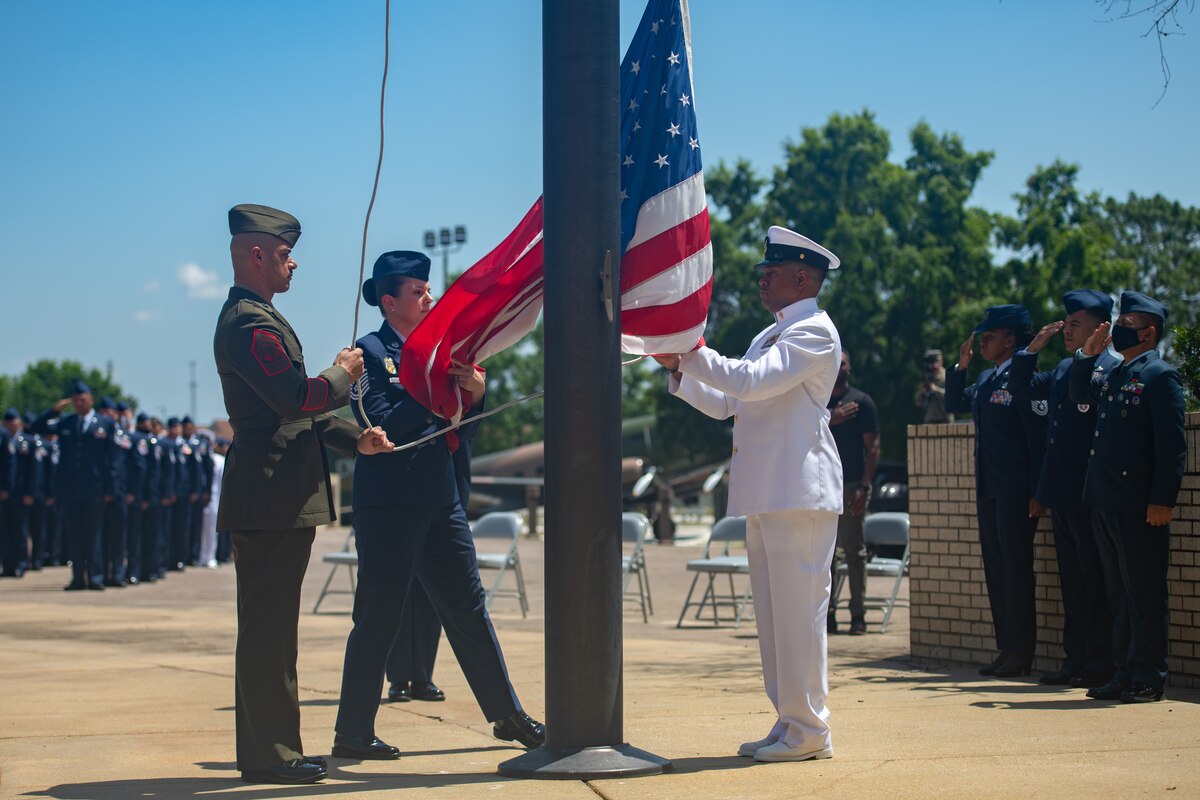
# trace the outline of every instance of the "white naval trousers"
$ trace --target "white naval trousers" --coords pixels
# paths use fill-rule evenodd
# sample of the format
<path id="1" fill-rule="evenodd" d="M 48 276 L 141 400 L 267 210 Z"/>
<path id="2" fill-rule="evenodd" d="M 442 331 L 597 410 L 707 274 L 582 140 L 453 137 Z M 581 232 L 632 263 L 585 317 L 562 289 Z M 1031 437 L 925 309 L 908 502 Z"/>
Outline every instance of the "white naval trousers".
<path id="1" fill-rule="evenodd" d="M 826 511 L 790 510 L 748 516 L 746 541 L 765 690 L 779 717 L 769 736 L 805 750 L 832 748 L 832 743 L 826 699 L 828 694 L 826 617 L 831 591 L 830 569 L 836 543 L 838 513 Z"/>
<path id="2" fill-rule="evenodd" d="M 219 503 L 219 494 L 214 494 L 209 504 L 205 507 L 202 516 L 201 538 L 199 564 L 205 566 L 216 560 L 217 534 L 216 526 L 217 510 Z"/>

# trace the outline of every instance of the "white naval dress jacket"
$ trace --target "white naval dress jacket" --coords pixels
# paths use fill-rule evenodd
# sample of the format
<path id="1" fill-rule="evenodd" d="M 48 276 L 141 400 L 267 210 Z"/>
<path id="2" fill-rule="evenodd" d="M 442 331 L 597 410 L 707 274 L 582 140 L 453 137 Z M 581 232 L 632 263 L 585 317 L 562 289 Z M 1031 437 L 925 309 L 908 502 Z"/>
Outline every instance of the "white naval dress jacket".
<path id="1" fill-rule="evenodd" d="M 814 297 L 791 304 L 775 314 L 776 323 L 759 333 L 742 359 L 727 358 L 704 346 L 682 356 L 678 370 L 682 377 L 671 377 L 669 391 L 716 420 L 734 416 L 732 460 L 729 475 L 728 515 L 735 516 L 760 514 L 786 510 L 818 510 L 842 513 L 842 468 L 826 409 L 839 369 L 841 353 L 840 335 L 827 313 L 819 309 Z"/>

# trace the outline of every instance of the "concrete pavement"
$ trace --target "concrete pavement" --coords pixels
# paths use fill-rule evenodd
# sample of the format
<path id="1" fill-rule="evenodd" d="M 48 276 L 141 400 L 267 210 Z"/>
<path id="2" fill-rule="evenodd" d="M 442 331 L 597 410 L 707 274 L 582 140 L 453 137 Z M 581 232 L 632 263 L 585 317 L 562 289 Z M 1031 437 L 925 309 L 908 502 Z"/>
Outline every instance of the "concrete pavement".
<path id="1" fill-rule="evenodd" d="M 401 761 L 356 763 L 332 758 L 330 779 L 308 788 L 242 785 L 233 766 L 233 652 L 236 627 L 233 568 L 191 569 L 154 585 L 104 591 L 63 593 L 67 571 L 58 567 L 0 583 L 0 797 L 48 797 L 72 800 L 335 797 L 376 798 L 400 796 L 531 798 L 994 798 L 1200 797 L 1200 692 L 1169 689 L 1165 702 L 1133 707 L 1087 700 L 1081 691 L 1039 687 L 1034 680 L 992 681 L 965 670 L 916 669 L 908 660 L 908 612 L 899 608 L 886 635 L 831 637 L 830 680 L 835 759 L 801 764 L 758 764 L 733 754 L 739 742 L 762 736 L 773 720 L 762 687 L 752 621 L 741 628 L 673 628 L 690 579 L 683 564 L 700 553 L 696 546 L 647 546 L 656 613 L 646 625 L 631 605 L 625 616 L 625 736 L 631 744 L 673 760 L 674 770 L 663 777 L 582 782 L 508 780 L 496 775 L 496 765 L 520 752 L 492 737 L 444 640 L 434 678 L 449 696 L 445 703 L 384 704 L 378 718 L 377 733 L 404 752 Z M 320 530 L 305 587 L 299 668 L 306 750 L 327 755 L 331 743 L 345 638 L 350 627 L 348 595 L 328 597 L 319 615 L 308 614 L 329 571 L 319 555 L 341 548 L 344 530 Z M 532 539 L 520 545 L 533 610 L 522 620 L 515 601 L 498 599 L 492 613 L 514 683 L 529 713 L 543 718 L 542 543 Z"/>

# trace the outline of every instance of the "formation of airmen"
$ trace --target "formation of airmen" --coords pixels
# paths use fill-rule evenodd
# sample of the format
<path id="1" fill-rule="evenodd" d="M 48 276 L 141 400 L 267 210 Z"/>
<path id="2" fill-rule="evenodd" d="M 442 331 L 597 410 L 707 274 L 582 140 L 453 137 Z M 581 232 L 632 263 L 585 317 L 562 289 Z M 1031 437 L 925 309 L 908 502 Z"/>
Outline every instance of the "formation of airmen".
<path id="1" fill-rule="evenodd" d="M 1037 637 L 1033 545 L 1038 518 L 1049 511 L 1053 526 L 1064 610 L 1063 659 L 1059 670 L 1040 676 L 1041 684 L 1086 688 L 1090 699 L 1135 703 L 1162 700 L 1168 676 L 1167 654 L 1169 637 L 1168 574 L 1170 531 L 1186 462 L 1183 387 L 1178 372 L 1158 355 L 1169 311 L 1163 303 L 1137 291 L 1122 292 L 1115 322 L 1113 299 L 1105 292 L 1085 287 L 1063 295 L 1062 318 L 1046 325 L 1035 335 L 1029 311 L 1020 305 L 993 306 L 960 349 L 958 364 L 946 379 L 946 410 L 972 413 L 976 426 L 976 486 L 980 541 L 998 655 L 978 672 L 1003 679 L 1030 673 Z M 1038 352 L 1058 333 L 1063 336 L 1069 355 L 1047 370 L 1038 371 Z M 994 364 L 969 385 L 966 376 L 978 335 L 982 357 Z"/>
<path id="2" fill-rule="evenodd" d="M 216 566 L 231 558 L 229 535 L 204 535 L 206 506 L 219 491 L 221 466 L 229 441 L 197 429 L 191 417 L 158 419 L 105 397 L 95 404 L 89 386 L 76 380 L 71 395 L 38 416 L 7 409 L 0 434 L 0 561 L 3 577 L 22 577 L 26 571 L 70 564 L 73 575 L 65 590 L 99 590 L 153 582 L 189 566 Z"/>

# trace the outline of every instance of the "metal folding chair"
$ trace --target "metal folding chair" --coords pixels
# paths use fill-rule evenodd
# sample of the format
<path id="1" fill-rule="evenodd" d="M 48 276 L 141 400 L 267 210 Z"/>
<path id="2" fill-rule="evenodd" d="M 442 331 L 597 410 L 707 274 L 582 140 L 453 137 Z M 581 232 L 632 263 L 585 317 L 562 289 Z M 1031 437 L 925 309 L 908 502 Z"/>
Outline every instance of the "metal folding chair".
<path id="1" fill-rule="evenodd" d="M 896 603 L 902 579 L 907 572 L 910 557 L 909 538 L 909 515 L 905 512 L 877 512 L 866 516 L 864 520 L 864 538 L 866 546 L 873 554 L 866 564 L 868 577 L 889 577 L 894 579 L 890 594 L 864 597 L 864 608 L 870 610 L 883 610 L 884 614 L 879 633 L 885 633 Z M 831 611 L 837 607 L 848 573 L 847 565 L 843 562 L 838 562 L 830 604 Z M 877 552 L 880 547 L 903 547 L 901 558 L 887 558 L 879 556 Z"/>
<path id="2" fill-rule="evenodd" d="M 355 572 L 358 564 L 358 554 L 353 548 L 355 534 L 352 527 L 346 538 L 341 551 L 324 554 L 321 561 L 332 565 L 329 573 L 314 607 L 312 613 L 316 614 L 326 596 L 330 594 L 347 594 L 354 595 L 356 588 Z M 332 581 L 339 568 L 344 566 L 348 570 L 350 589 L 346 590 L 329 589 Z"/>
<path id="3" fill-rule="evenodd" d="M 706 607 L 711 606 L 713 627 L 730 620 L 719 613 L 722 607 L 732 607 L 734 611 L 733 622 L 735 628 L 739 626 L 752 597 L 747 556 L 730 555 L 730 545 L 740 542 L 744 545 L 746 534 L 746 517 L 726 517 L 714 523 L 703 558 L 687 562 L 686 569 L 696 573 L 675 627 L 680 628 L 688 609 L 693 606 L 697 607 L 695 618 L 699 620 Z M 702 575 L 707 577 L 707 585 L 703 596 L 696 602 L 692 601 L 695 587 Z M 734 575 L 747 575 L 745 590 L 739 594 L 735 589 Z M 728 578 L 728 592 L 718 592 L 717 578 L 720 574 Z M 714 555 L 714 550 L 720 550 L 720 555 Z"/>
<path id="4" fill-rule="evenodd" d="M 472 527 L 472 536 L 476 543 L 477 564 L 480 570 L 497 570 L 497 577 L 486 595 L 485 607 L 489 610 L 496 596 L 513 597 L 518 600 L 523 618 L 527 616 L 529 607 L 517 543 L 524 529 L 524 521 L 517 514 L 510 512 L 493 512 L 483 515 Z M 495 539 L 508 543 L 507 549 L 501 552 L 479 552 L 478 543 L 482 539 Z M 502 585 L 506 574 L 510 571 L 515 575 L 515 588 L 506 588 Z"/>
<path id="5" fill-rule="evenodd" d="M 644 622 L 648 622 L 648 615 L 653 615 L 653 610 L 648 573 L 646 571 L 644 544 L 650 533 L 650 522 L 644 514 L 637 512 L 627 512 L 622 514 L 622 534 L 623 544 L 633 544 L 633 551 L 623 555 L 622 596 L 624 602 L 636 602 L 640 606 Z M 631 578 L 636 575 L 637 579 L 637 588 L 636 593 L 631 594 L 630 589 Z"/>

